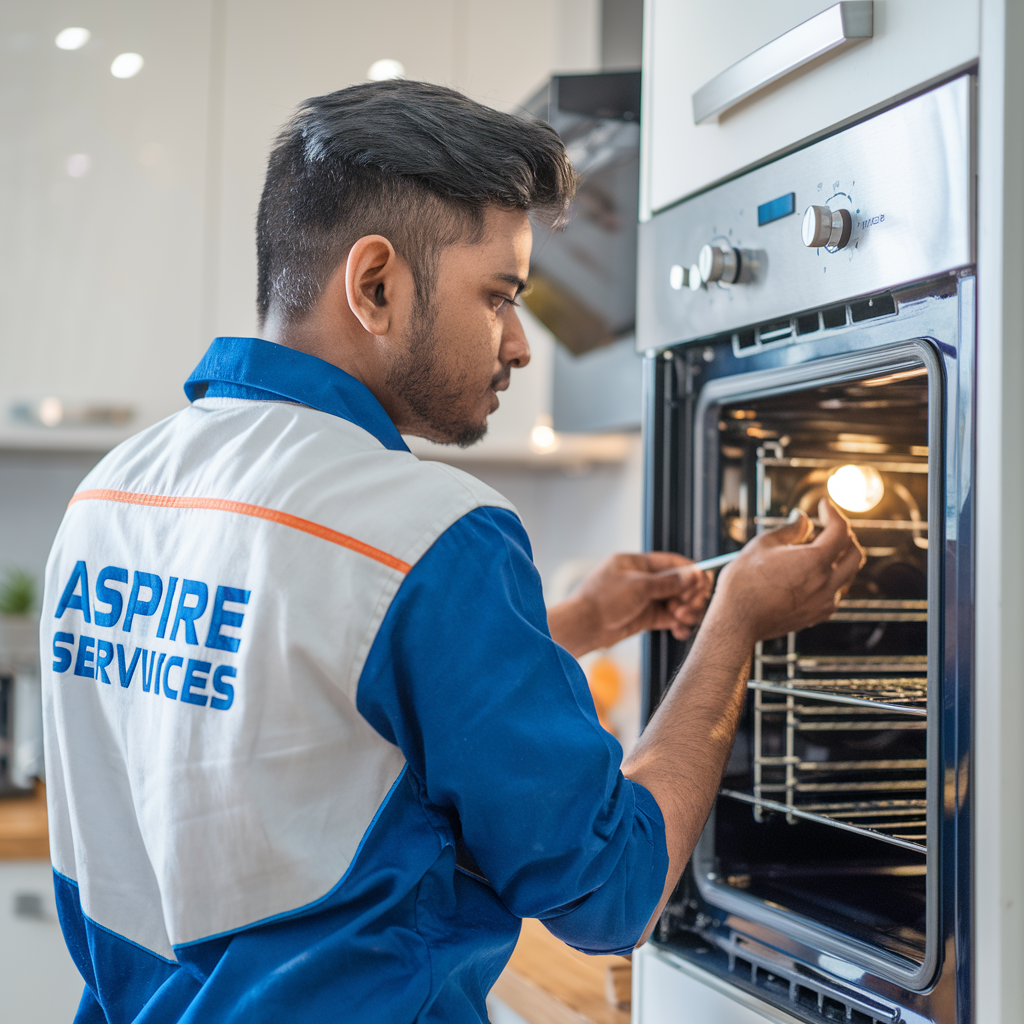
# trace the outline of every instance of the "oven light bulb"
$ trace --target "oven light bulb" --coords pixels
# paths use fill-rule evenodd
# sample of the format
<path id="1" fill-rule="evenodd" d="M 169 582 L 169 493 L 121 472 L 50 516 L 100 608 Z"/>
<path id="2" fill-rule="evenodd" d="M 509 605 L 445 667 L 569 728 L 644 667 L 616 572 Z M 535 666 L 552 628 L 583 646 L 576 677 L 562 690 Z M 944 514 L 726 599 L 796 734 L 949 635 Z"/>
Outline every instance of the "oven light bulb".
<path id="1" fill-rule="evenodd" d="M 882 500 L 885 490 L 881 475 L 874 467 L 867 465 L 862 466 L 850 464 L 838 468 L 827 480 L 827 491 L 832 500 L 843 509 L 850 512 L 863 513 L 875 507 Z"/>

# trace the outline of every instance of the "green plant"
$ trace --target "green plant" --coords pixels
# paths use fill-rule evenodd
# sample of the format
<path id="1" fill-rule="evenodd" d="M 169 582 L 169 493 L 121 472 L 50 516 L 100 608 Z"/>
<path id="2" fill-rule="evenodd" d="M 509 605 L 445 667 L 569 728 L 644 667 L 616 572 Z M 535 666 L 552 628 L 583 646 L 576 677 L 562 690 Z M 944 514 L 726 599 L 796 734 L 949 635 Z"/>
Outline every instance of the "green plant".
<path id="1" fill-rule="evenodd" d="M 36 582 L 33 576 L 24 570 L 9 567 L 4 573 L 3 578 L 0 582 L 0 613 L 7 615 L 25 615 L 32 611 L 36 600 Z"/>

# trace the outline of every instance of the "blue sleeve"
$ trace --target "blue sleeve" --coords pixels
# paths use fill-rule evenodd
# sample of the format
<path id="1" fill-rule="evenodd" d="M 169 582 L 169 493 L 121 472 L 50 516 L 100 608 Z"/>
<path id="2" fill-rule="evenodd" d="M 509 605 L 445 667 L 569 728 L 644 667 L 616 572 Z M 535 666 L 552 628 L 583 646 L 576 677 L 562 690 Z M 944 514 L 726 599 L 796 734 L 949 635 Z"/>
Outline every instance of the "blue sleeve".
<path id="1" fill-rule="evenodd" d="M 660 898 L 668 867 L 663 818 L 650 792 L 620 774 L 621 747 L 599 724 L 584 675 L 576 661 L 550 638 L 540 579 L 532 561 L 528 539 L 516 515 L 502 509 L 480 508 L 453 524 L 410 571 L 385 617 L 361 677 L 357 697 L 358 710 L 383 736 L 400 747 L 430 802 L 446 816 L 505 905 L 517 916 L 541 918 L 554 934 L 585 952 L 627 952 L 638 941 Z"/>

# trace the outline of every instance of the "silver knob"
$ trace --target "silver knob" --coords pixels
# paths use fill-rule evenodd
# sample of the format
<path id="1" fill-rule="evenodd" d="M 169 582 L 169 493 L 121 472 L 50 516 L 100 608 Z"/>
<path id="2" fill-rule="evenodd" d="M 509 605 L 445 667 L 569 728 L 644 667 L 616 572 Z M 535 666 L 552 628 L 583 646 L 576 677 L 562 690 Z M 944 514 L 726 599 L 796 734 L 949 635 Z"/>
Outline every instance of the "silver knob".
<path id="1" fill-rule="evenodd" d="M 740 261 L 738 252 L 731 247 L 723 248 L 709 244 L 705 244 L 700 251 L 697 264 L 701 280 L 705 284 L 715 281 L 721 281 L 728 284 L 732 284 L 736 281 L 739 274 Z"/>
<path id="2" fill-rule="evenodd" d="M 669 278 L 670 287 L 674 290 L 680 290 L 688 285 L 688 273 L 687 269 L 680 265 L 676 264 L 670 267 Z"/>
<path id="3" fill-rule="evenodd" d="M 804 214 L 801 231 L 803 244 L 808 247 L 816 248 L 822 246 L 841 250 L 848 244 L 852 230 L 852 218 L 848 210 L 844 209 L 833 210 L 826 206 L 813 205 L 808 207 Z"/>

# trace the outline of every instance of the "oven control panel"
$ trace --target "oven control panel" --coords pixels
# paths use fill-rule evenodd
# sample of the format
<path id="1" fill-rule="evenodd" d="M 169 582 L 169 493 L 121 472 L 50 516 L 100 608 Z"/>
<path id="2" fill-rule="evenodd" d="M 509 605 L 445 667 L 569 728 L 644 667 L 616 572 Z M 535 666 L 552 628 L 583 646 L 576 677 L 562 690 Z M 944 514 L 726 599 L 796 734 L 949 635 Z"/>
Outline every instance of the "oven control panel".
<path id="1" fill-rule="evenodd" d="M 657 349 L 727 333 L 959 269 L 974 262 L 972 202 L 972 76 L 964 75 L 862 122 L 667 209 L 640 226 L 637 345 L 640 350 Z"/>

